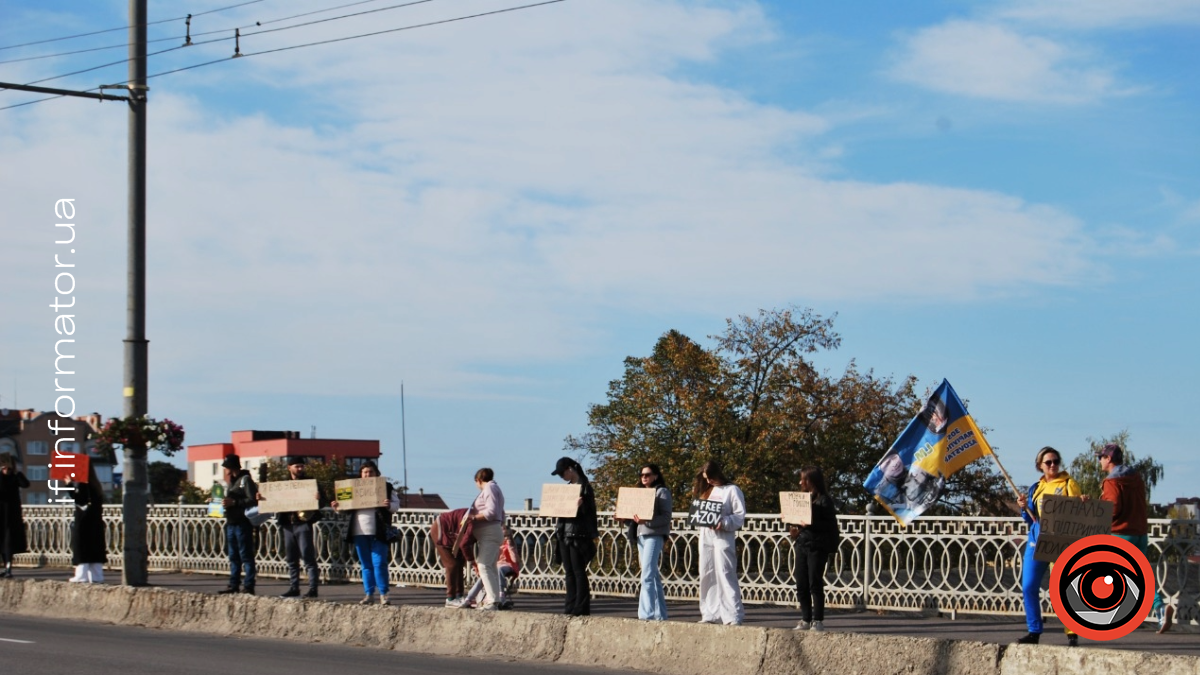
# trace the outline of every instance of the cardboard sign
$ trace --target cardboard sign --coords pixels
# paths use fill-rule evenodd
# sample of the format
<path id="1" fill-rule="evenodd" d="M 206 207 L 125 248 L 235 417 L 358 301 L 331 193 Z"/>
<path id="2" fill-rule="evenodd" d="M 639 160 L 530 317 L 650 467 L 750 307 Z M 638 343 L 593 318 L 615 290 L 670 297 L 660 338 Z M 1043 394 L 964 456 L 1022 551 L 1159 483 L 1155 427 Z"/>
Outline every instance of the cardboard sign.
<path id="1" fill-rule="evenodd" d="M 71 481 L 78 483 L 88 483 L 90 458 L 85 454 L 72 454 L 64 456 L 56 456 L 53 463 L 49 465 L 49 478 L 60 482 Z"/>
<path id="2" fill-rule="evenodd" d="M 336 481 L 334 485 L 335 491 L 335 499 L 338 503 L 338 510 L 348 510 L 377 508 L 387 504 L 387 496 L 386 481 L 383 476 L 376 477 L 348 479 Z"/>
<path id="3" fill-rule="evenodd" d="M 652 520 L 654 513 L 655 498 L 657 490 L 652 488 L 621 487 L 618 491 L 616 510 L 614 517 L 618 519 L 632 520 L 635 515 L 643 521 Z"/>
<path id="4" fill-rule="evenodd" d="M 579 502 L 581 495 L 582 486 L 578 484 L 543 484 L 539 514 L 546 517 L 558 517 L 573 518 L 578 514 Z"/>
<path id="5" fill-rule="evenodd" d="M 707 527 L 714 528 L 720 523 L 723 506 L 723 502 L 711 500 L 693 499 L 690 504 L 688 514 L 688 523 L 697 527 Z"/>
<path id="6" fill-rule="evenodd" d="M 1093 499 L 1086 502 L 1077 497 L 1068 497 L 1053 495 L 1048 495 L 1043 498 L 1040 516 L 1041 523 L 1039 536 L 1035 549 L 1035 560 L 1043 562 L 1053 562 L 1073 543 L 1087 536 L 1111 533 L 1112 516 L 1115 505 L 1111 502 Z"/>
<path id="7" fill-rule="evenodd" d="M 780 492 L 781 519 L 784 523 L 808 526 L 812 524 L 812 493 L 804 492 Z"/>
<path id="8" fill-rule="evenodd" d="M 313 511 L 319 509 L 319 505 L 317 481 L 312 479 L 265 482 L 259 484 L 258 488 L 263 497 L 258 504 L 260 513 L 267 513 Z"/>

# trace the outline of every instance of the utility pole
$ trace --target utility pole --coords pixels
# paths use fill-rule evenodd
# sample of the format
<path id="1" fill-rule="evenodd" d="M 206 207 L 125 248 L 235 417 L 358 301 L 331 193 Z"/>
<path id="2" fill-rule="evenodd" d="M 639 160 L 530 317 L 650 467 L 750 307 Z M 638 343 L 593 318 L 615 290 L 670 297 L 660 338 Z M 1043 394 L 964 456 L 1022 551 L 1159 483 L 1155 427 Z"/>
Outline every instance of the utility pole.
<path id="1" fill-rule="evenodd" d="M 148 413 L 148 342 L 145 335 L 146 226 L 147 30 L 148 17 L 147 0 L 130 0 L 128 83 L 130 94 L 128 121 L 128 229 L 127 276 L 127 330 L 124 342 L 124 366 L 123 413 L 126 418 L 140 418 Z M 139 447 L 125 447 L 123 506 L 124 541 L 123 562 L 123 581 L 128 586 L 145 586 L 148 582 L 147 512 L 148 493 L 147 450 L 144 443 Z"/>
<path id="2" fill-rule="evenodd" d="M 0 82 L 0 88 L 99 100 L 124 101 L 129 105 L 128 174 L 128 268 L 127 334 L 124 343 L 124 418 L 137 418 L 147 415 L 147 343 L 145 336 L 145 254 L 147 51 L 147 0 L 130 0 L 129 53 L 129 81 L 123 86 L 102 86 L 100 93 L 77 91 Z M 143 442 L 140 447 L 124 447 L 123 516 L 124 538 L 123 565 L 123 583 L 133 586 L 145 586 L 148 582 L 147 511 L 148 496 L 147 449 Z M 106 94 L 103 89 L 127 88 L 129 96 Z"/>

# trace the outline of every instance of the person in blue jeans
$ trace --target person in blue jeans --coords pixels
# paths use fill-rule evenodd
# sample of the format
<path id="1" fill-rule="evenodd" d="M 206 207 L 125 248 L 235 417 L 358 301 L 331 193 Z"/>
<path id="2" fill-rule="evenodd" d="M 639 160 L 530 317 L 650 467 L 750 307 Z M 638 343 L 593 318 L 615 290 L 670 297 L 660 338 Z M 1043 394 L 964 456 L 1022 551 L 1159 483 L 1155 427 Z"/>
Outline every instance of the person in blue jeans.
<path id="1" fill-rule="evenodd" d="M 670 533 L 673 504 L 671 494 L 657 465 L 650 463 L 641 466 L 640 479 L 641 487 L 655 490 L 655 501 L 653 515 L 650 520 L 642 520 L 635 515 L 634 520 L 640 567 L 641 590 L 639 597 L 638 618 L 642 620 L 665 621 L 668 616 L 660 570 L 660 561 L 666 538 Z"/>
<path id="2" fill-rule="evenodd" d="M 1044 628 L 1041 606 L 1041 584 L 1046 573 L 1051 567 L 1051 563 L 1039 561 L 1034 558 L 1040 533 L 1040 516 L 1044 499 L 1048 495 L 1077 497 L 1082 494 L 1079 485 L 1063 470 L 1061 455 L 1053 447 L 1045 446 L 1038 453 L 1034 463 L 1043 476 L 1038 481 L 1029 487 L 1028 494 L 1020 497 L 1017 502 L 1022 511 L 1022 517 L 1029 526 L 1029 535 L 1022 566 L 1022 591 L 1028 631 L 1027 635 L 1017 640 L 1018 644 L 1038 644 Z M 1068 646 L 1073 647 L 1078 646 L 1078 636 L 1067 628 Z"/>
<path id="3" fill-rule="evenodd" d="M 391 520 L 391 515 L 399 510 L 399 498 L 390 484 L 386 484 L 386 497 L 383 504 L 373 508 L 353 509 L 347 511 L 350 516 L 350 526 L 347 530 L 347 541 L 353 545 L 360 562 L 365 596 L 360 604 L 370 604 L 374 602 L 374 595 L 378 592 L 379 604 L 388 605 L 390 550 L 387 535 Z M 380 473 L 375 463 L 367 460 L 360 469 L 360 478 L 380 477 Z M 337 511 L 340 504 L 334 500 L 330 505 Z"/>
<path id="4" fill-rule="evenodd" d="M 258 491 L 249 471 L 241 468 L 240 459 L 235 455 L 227 455 L 222 462 L 226 491 L 222 501 L 226 522 L 225 528 L 226 550 L 230 563 L 230 574 L 227 588 L 218 593 L 231 594 L 242 592 L 253 595 L 255 591 L 256 575 L 254 528 L 245 514 L 246 509 L 256 504 L 255 497 Z"/>

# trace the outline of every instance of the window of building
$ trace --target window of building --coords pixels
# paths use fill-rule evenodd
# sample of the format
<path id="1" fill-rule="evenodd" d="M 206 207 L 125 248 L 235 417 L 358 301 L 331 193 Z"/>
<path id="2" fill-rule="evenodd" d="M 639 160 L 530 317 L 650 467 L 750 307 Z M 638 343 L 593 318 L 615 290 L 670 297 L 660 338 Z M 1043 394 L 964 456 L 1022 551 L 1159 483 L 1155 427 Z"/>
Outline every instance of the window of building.
<path id="1" fill-rule="evenodd" d="M 26 492 L 26 503 L 31 505 L 38 504 L 49 504 L 49 497 L 48 493 L 42 492 Z"/>
<path id="2" fill-rule="evenodd" d="M 79 443 L 72 441 L 64 441 L 56 444 L 57 451 L 61 454 L 79 454 L 80 450 Z"/>
<path id="3" fill-rule="evenodd" d="M 44 481 L 48 480 L 48 467 L 44 465 L 32 465 L 27 467 L 26 472 L 26 477 L 31 481 Z"/>
<path id="4" fill-rule="evenodd" d="M 49 455 L 49 445 L 47 441 L 29 441 L 26 445 L 26 455 Z"/>

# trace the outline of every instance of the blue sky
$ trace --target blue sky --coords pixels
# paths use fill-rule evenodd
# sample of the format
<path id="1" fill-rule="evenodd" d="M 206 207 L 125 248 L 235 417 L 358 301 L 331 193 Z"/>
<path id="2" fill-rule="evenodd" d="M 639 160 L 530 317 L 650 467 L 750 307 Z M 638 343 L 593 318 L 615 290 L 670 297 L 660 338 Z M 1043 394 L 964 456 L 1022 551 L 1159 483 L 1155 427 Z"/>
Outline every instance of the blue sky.
<path id="1" fill-rule="evenodd" d="M 817 362 L 836 374 L 849 362 L 932 387 L 949 378 L 1019 483 L 1033 481 L 1032 455 L 1047 443 L 1072 458 L 1093 438 L 1129 429 L 1132 450 L 1168 467 L 1154 501 L 1200 494 L 1195 434 L 1200 228 L 1200 84 L 1196 79 L 1200 1 L 1088 0 L 860 3 L 571 0 L 546 7 L 219 63 L 151 80 L 148 315 L 151 414 L 184 423 L 190 443 L 222 442 L 237 428 L 294 429 L 308 436 L 381 439 L 385 475 L 401 477 L 400 382 L 405 386 L 409 483 L 461 505 L 474 496 L 473 471 L 491 465 L 511 504 L 538 495 L 568 435 L 585 432 L 587 405 L 601 401 L 626 356 L 648 354 L 658 336 L 674 328 L 701 340 L 723 329 L 725 318 L 793 304 L 836 315 L 844 345 Z M 52 407 L 54 200 L 74 197 L 78 215 L 78 406 L 83 411 L 119 414 L 124 330 L 125 124 L 121 105 L 64 99 L 0 111 L 6 292 L 0 298 L 0 406 Z M 441 0 L 242 39 L 246 54 L 523 5 L 498 0 Z M 123 25 L 126 2 L 16 2 L 5 4 L 0 47 Z M 194 13 L 193 33 L 251 25 L 344 3 L 270 0 L 209 14 L 235 0 L 201 0 L 198 4 L 150 3 L 151 21 Z M 120 49 L 0 64 L 0 80 L 23 83 L 124 58 Z M 0 51 L 0 61 L 124 43 L 119 32 Z M 151 59 L 151 74 L 228 56 L 231 41 L 175 50 Z M 125 78 L 120 66 L 43 83 L 82 90 Z M 150 27 L 151 39 L 182 35 L 179 21 Z M 397 4 L 373 1 L 306 20 Z M 0 107 L 39 96 L 2 91 Z"/>

